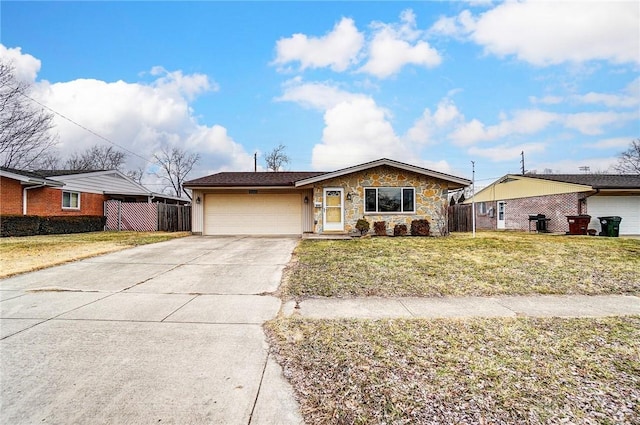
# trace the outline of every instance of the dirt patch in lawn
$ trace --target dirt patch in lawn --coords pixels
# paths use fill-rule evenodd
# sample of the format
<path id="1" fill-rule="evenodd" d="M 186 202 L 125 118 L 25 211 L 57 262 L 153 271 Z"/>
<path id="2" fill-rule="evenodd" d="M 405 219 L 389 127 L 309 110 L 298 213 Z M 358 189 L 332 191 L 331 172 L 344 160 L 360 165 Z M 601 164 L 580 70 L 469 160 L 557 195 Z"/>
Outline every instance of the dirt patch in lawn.
<path id="1" fill-rule="evenodd" d="M 366 424 L 507 423 L 540 424 L 571 423 L 629 424 L 640 423 L 640 317 L 618 317 L 601 319 L 513 318 L 508 319 L 339 321 L 280 318 L 265 324 L 272 347 L 298 397 L 305 422 L 309 424 Z"/>
<path id="2" fill-rule="evenodd" d="M 92 232 L 91 233 L 0 238 L 0 278 L 45 268 L 64 263 L 145 244 L 155 243 L 191 234 L 186 232 Z"/>
<path id="3" fill-rule="evenodd" d="M 294 252 L 294 259 L 286 273 L 282 293 L 286 297 L 325 296 L 478 296 L 536 294 L 640 294 L 640 240 L 623 238 L 581 237 L 499 232 L 483 232 L 473 239 L 470 234 L 458 234 L 445 238 L 389 237 L 349 240 L 303 240 Z"/>

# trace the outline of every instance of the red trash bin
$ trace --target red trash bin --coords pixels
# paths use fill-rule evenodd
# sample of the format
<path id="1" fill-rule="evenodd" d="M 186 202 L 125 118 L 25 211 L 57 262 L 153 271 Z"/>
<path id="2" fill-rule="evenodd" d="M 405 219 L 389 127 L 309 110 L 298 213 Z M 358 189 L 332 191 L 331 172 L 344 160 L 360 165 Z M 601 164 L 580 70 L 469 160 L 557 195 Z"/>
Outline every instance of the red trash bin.
<path id="1" fill-rule="evenodd" d="M 569 224 L 569 232 L 566 234 L 573 235 L 587 235 L 588 226 L 592 216 L 586 215 L 576 215 L 574 216 L 566 216 Z"/>

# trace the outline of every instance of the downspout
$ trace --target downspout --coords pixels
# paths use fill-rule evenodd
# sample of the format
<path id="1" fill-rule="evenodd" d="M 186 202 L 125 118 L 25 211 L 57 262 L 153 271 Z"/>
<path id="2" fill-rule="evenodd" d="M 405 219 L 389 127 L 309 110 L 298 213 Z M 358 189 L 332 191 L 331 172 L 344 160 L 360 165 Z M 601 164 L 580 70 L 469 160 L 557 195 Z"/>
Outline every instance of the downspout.
<path id="1" fill-rule="evenodd" d="M 42 184 L 33 186 L 26 187 L 26 185 L 23 189 L 23 215 L 27 215 L 27 190 L 32 189 L 40 188 L 46 186 L 46 184 Z"/>

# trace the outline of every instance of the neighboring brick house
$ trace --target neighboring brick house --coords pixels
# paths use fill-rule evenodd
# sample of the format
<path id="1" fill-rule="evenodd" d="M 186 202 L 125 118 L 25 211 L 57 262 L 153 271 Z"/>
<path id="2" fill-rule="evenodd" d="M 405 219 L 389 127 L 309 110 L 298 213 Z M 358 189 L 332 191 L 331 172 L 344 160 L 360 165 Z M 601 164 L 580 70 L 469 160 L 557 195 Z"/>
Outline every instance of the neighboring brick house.
<path id="1" fill-rule="evenodd" d="M 554 232 L 565 232 L 569 230 L 567 216 L 584 215 L 592 216 L 588 227 L 599 232 L 601 228 L 597 217 L 610 216 L 621 216 L 620 234 L 635 235 L 640 234 L 640 175 L 583 174 L 573 175 L 549 174 L 551 175 L 506 175 L 478 192 L 473 199 L 468 199 L 463 203 L 470 204 L 474 199 L 476 206 L 476 229 L 528 230 L 532 226 L 535 230 L 535 222 L 529 222 L 529 216 L 542 214 L 549 218 L 548 230 Z"/>
<path id="2" fill-rule="evenodd" d="M 165 195 L 155 194 L 117 170 L 95 171 L 41 171 L 31 172 L 0 167 L 0 215 L 16 214 L 46 216 L 81 215 L 104 215 L 104 201 L 115 199 L 128 202 L 150 202 L 157 201 L 173 203 L 187 203 L 187 200 Z"/>
<path id="3" fill-rule="evenodd" d="M 388 233 L 392 231 L 394 224 L 406 224 L 408 228 L 414 219 L 427 219 L 431 222 L 432 233 L 438 234 L 441 226 L 446 227 L 446 203 L 449 190 L 467 187 L 471 182 L 466 179 L 387 159 L 375 161 L 331 172 L 224 172 L 185 182 L 184 186 L 193 191 L 192 232 L 208 235 L 229 234 L 259 234 L 354 233 L 357 220 L 364 217 L 372 224 L 376 221 L 385 221 Z"/>

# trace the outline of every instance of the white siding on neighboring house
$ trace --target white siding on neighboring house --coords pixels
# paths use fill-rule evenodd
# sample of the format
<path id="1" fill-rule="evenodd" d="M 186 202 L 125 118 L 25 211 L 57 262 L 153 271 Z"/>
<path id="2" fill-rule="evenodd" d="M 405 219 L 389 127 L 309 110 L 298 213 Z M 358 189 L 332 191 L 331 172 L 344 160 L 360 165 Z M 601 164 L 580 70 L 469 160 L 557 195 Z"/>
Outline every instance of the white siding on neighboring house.
<path id="1" fill-rule="evenodd" d="M 150 191 L 119 173 L 112 171 L 88 173 L 70 175 L 50 177 L 50 179 L 65 183 L 64 190 L 83 192 L 87 193 L 110 194 L 108 193 L 127 195 L 151 195 Z"/>
<path id="2" fill-rule="evenodd" d="M 587 214 L 591 216 L 591 221 L 588 227 L 595 229 L 600 233 L 601 225 L 597 217 L 610 216 L 618 216 L 622 217 L 619 232 L 622 235 L 640 235 L 640 196 L 592 196 L 587 199 Z"/>

